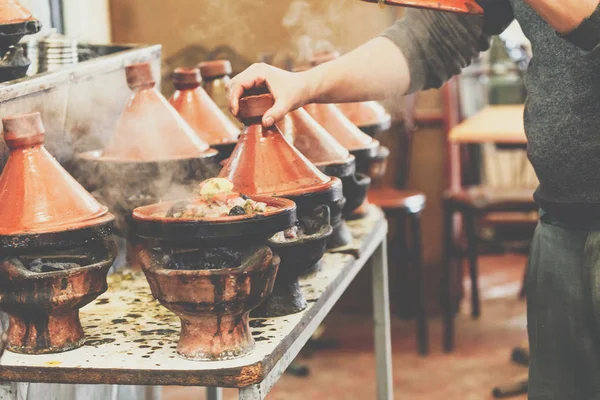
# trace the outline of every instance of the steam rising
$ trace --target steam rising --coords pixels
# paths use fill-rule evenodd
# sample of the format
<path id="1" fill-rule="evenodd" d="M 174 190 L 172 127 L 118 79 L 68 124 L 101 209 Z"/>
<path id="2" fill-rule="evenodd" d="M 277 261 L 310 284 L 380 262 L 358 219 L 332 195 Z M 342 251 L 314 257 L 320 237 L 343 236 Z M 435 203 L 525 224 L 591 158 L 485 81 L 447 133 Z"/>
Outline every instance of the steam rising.
<path id="1" fill-rule="evenodd" d="M 312 59 L 315 53 L 334 51 L 335 47 L 331 41 L 333 37 L 332 25 L 339 22 L 341 17 L 345 0 L 340 0 L 328 2 L 327 9 L 323 12 L 315 11 L 309 2 L 302 0 L 293 0 L 290 5 L 282 21 L 282 26 L 288 30 L 292 37 L 292 42 L 296 45 L 297 61 L 300 65 Z"/>

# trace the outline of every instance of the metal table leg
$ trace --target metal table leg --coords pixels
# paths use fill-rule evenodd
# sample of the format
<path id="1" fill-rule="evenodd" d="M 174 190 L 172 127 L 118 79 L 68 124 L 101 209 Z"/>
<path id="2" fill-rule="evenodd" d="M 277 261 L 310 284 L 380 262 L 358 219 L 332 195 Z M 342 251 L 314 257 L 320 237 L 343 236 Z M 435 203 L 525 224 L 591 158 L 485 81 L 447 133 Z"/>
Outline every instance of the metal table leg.
<path id="1" fill-rule="evenodd" d="M 223 400 L 223 390 L 224 389 L 220 388 L 208 387 L 210 388 L 206 388 L 206 396 L 207 400 Z"/>
<path id="2" fill-rule="evenodd" d="M 266 394 L 263 395 L 263 392 L 260 385 L 251 385 L 253 386 L 246 387 L 239 390 L 239 400 L 265 400 Z"/>
<path id="3" fill-rule="evenodd" d="M 374 307 L 375 348 L 377 380 L 377 400 L 389 400 L 393 399 L 392 376 L 391 341 L 388 276 L 387 253 L 387 241 L 384 239 L 373 255 L 373 285 Z"/>

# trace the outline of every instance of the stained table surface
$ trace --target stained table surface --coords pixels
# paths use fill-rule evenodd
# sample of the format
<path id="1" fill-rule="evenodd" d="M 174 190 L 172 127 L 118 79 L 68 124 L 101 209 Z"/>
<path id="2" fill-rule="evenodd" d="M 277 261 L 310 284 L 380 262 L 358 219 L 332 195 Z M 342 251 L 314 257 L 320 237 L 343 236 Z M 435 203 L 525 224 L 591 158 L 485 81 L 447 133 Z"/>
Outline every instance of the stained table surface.
<path id="1" fill-rule="evenodd" d="M 180 329 L 179 319 L 153 299 L 143 273 L 126 270 L 109 276 L 109 290 L 81 311 L 81 318 L 86 334 L 86 341 L 83 347 L 66 353 L 43 355 L 22 355 L 6 352 L 2 358 L 0 368 L 0 381 L 88 384 L 173 385 L 229 387 L 244 387 L 262 382 L 274 368 L 287 367 L 377 247 L 385 238 L 387 227 L 383 213 L 373 206 L 365 218 L 348 222 L 355 240 L 348 253 L 329 253 L 324 256 L 321 270 L 301 280 L 301 287 L 309 305 L 303 312 L 283 317 L 268 319 L 251 319 L 251 330 L 256 343 L 255 351 L 246 356 L 235 360 L 212 362 L 195 362 L 182 359 L 175 352 Z"/>

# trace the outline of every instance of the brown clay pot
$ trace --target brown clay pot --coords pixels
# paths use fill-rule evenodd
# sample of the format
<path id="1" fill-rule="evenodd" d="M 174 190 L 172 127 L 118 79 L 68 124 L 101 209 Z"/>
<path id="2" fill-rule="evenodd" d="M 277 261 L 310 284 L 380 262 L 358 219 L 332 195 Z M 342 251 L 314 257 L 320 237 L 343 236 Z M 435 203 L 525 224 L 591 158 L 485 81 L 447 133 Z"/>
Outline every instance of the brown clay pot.
<path id="1" fill-rule="evenodd" d="M 304 109 L 300 108 L 287 114 L 285 118 L 277 125 L 286 139 L 313 163 L 317 166 L 333 163 L 342 163 L 347 161 L 350 156 L 349 151 L 343 146 L 308 114 Z"/>
<path id="2" fill-rule="evenodd" d="M 397 6 L 407 7 L 422 8 L 440 11 L 469 14 L 483 15 L 483 10 L 479 4 L 474 0 L 442 0 L 444 1 L 436 0 L 362 0 L 365 1 L 375 3 L 380 3 Z"/>
<path id="3" fill-rule="evenodd" d="M 342 179 L 345 201 L 331 206 L 331 221 L 334 231 L 328 243 L 328 248 L 334 248 L 347 245 L 351 240 L 351 234 L 342 217 L 343 212 L 349 213 L 353 211 L 365 200 L 370 180 L 368 179 L 357 179 L 355 172 L 355 157 L 309 115 L 303 108 L 291 112 L 277 125 L 287 139 L 324 173 L 329 176 L 333 176 Z"/>
<path id="4" fill-rule="evenodd" d="M 391 116 L 382 105 L 374 101 L 369 101 L 365 102 L 359 102 L 338 104 L 337 106 L 348 119 L 362 131 L 373 138 L 378 133 L 386 130 L 391 127 Z"/>
<path id="5" fill-rule="evenodd" d="M 380 143 L 363 132 L 355 125 L 333 104 L 310 104 L 303 107 L 307 112 L 343 146 L 350 151 L 370 151 L 374 154 Z"/>
<path id="6" fill-rule="evenodd" d="M 203 247 L 237 247 L 250 244 L 263 243 L 274 234 L 293 227 L 296 221 L 296 205 L 289 199 L 261 196 L 251 196 L 250 198 L 257 202 L 263 202 L 273 209 L 256 216 L 248 215 L 229 216 L 214 218 L 177 218 L 171 217 L 172 211 L 187 206 L 192 199 L 164 202 L 138 208 L 133 211 L 132 217 L 137 235 L 149 239 L 165 241 L 181 244 L 186 243 L 192 246 L 197 245 L 201 240 Z"/>
<path id="7" fill-rule="evenodd" d="M 150 63 L 129 65 L 126 69 L 127 82 L 133 93 L 128 103 L 122 112 L 115 131 L 102 153 L 103 159 L 119 161 L 155 161 L 214 156 L 216 152 L 210 149 L 208 144 L 200 138 L 188 124 L 168 102 L 155 87 L 155 80 L 153 76 Z"/>
<path id="8" fill-rule="evenodd" d="M 198 68 L 178 68 L 174 71 L 173 78 L 176 90 L 169 102 L 197 133 L 202 140 L 220 151 L 221 157 L 227 158 L 232 152 L 223 155 L 221 149 L 233 149 L 241 130 L 232 123 L 230 118 L 226 116 L 201 86 L 202 79 Z"/>
<path id="9" fill-rule="evenodd" d="M 48 255 L 34 254 L 0 258 L 0 309 L 8 314 L 10 323 L 8 331 L 8 350 L 18 353 L 31 354 L 57 353 L 74 349 L 80 347 L 84 341 L 84 332 L 79 319 L 79 310 L 107 290 L 106 277 L 116 257 L 117 251 L 116 242 L 108 240 L 97 240 L 82 248 L 66 251 L 61 251 Z M 37 258 L 43 262 L 66 263 L 76 263 L 79 267 L 67 270 L 41 273 L 33 272 L 26 267 Z"/>
<path id="10" fill-rule="evenodd" d="M 119 217 L 117 225 L 124 236 L 128 236 L 129 228 L 127 219 L 134 208 L 164 200 L 181 197 L 184 192 L 188 191 L 200 181 L 217 175 L 220 169 L 217 152 L 201 139 L 183 118 L 154 87 L 155 83 L 150 63 L 129 65 L 126 69 L 127 82 L 133 93 L 119 119 L 115 132 L 104 150 L 95 150 L 78 155 L 78 178 Z"/>
<path id="11" fill-rule="evenodd" d="M 110 224 L 114 219 L 106 207 L 97 202 L 74 178 L 69 175 L 44 147 L 44 127 L 39 113 L 3 118 L 4 139 L 10 151 L 9 158 L 0 178 L 0 242 L 17 248 L 30 237 L 40 238 L 40 235 L 81 231 L 86 229 Z M 85 241 L 86 237 L 80 239 Z"/>
<path id="12" fill-rule="evenodd" d="M 330 222 L 330 214 L 328 206 L 320 206 L 313 215 L 300 217 L 299 226 L 302 231 L 296 238 L 287 240 L 283 242 L 277 240 L 273 237 L 268 242 L 268 246 L 281 257 L 281 264 L 272 293 L 263 304 L 252 313 L 253 317 L 266 318 L 279 317 L 296 313 L 304 310 L 308 305 L 300 289 L 299 277 L 311 272 L 319 270 L 321 260 L 325 252 L 327 243 L 333 234 L 333 229 Z"/>
<path id="13" fill-rule="evenodd" d="M 16 0 L 0 0 L 0 24 L 2 25 L 20 23 L 20 22 L 29 21 L 34 19 L 31 12 L 24 7 Z"/>
<path id="14" fill-rule="evenodd" d="M 240 101 L 239 117 L 246 125 L 235 149 L 219 176 L 226 178 L 233 182 L 235 191 L 246 194 L 275 195 L 288 198 L 329 191 L 337 181 L 325 175 L 285 139 L 277 127 L 264 128 L 261 123 L 262 114 L 274 104 L 273 96 L 268 94 L 243 97 Z"/>
<path id="15" fill-rule="evenodd" d="M 16 0 L 0 0 L 0 55 L 5 55 L 9 47 L 18 43 L 25 35 L 34 34 L 40 31 L 41 27 L 41 23 L 31 15 L 31 13 L 26 9 Z M 3 73 L 9 75 L 11 68 L 5 65 Z M 18 67 L 13 66 L 12 73 L 16 73 Z"/>
<path id="16" fill-rule="evenodd" d="M 262 246 L 236 251 L 232 264 L 225 268 L 193 270 L 170 269 L 172 258 L 177 257 L 184 259 L 197 260 L 203 259 L 205 250 L 184 251 L 178 254 L 177 250 L 170 249 L 166 251 L 159 249 L 141 250 L 139 254 L 143 270 L 150 285 L 153 295 L 162 305 L 176 314 L 181 319 L 181 331 L 177 352 L 183 358 L 196 361 L 226 360 L 244 356 L 253 351 L 254 343 L 249 326 L 249 312 L 261 304 L 271 293 L 280 260 L 268 247 Z"/>

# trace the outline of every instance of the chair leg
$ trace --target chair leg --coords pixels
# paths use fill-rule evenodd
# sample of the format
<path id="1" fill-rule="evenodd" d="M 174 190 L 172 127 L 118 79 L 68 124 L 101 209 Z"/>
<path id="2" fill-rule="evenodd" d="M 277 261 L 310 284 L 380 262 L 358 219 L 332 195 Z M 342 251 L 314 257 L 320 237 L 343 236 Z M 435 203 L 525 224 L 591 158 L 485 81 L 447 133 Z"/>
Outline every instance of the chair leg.
<path id="1" fill-rule="evenodd" d="M 416 319 L 417 323 L 417 335 L 419 351 L 421 355 L 427 355 L 429 351 L 428 329 L 425 302 L 425 292 L 423 270 L 422 237 L 421 228 L 421 213 L 409 213 L 410 226 L 412 237 L 411 259 L 411 263 L 414 271 L 417 301 Z"/>
<path id="2" fill-rule="evenodd" d="M 478 263 L 477 242 L 475 222 L 475 215 L 473 211 L 464 212 L 465 225 L 467 240 L 467 246 L 470 268 L 471 289 L 472 311 L 472 318 L 479 318 L 481 313 L 480 310 L 480 301 L 478 277 Z"/>
<path id="3" fill-rule="evenodd" d="M 448 352 L 452 352 L 454 348 L 454 309 L 453 286 L 452 272 L 454 243 L 453 244 L 454 223 L 454 208 L 447 202 L 444 206 L 444 251 L 442 263 L 442 286 L 441 290 L 442 294 L 443 326 L 444 324 L 443 343 L 444 351 Z"/>

